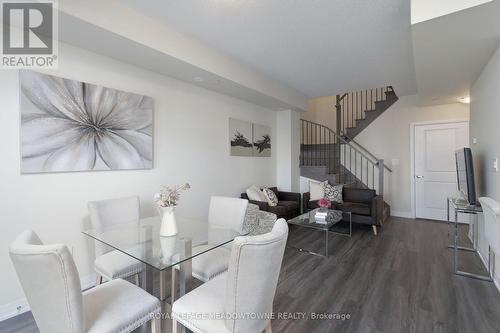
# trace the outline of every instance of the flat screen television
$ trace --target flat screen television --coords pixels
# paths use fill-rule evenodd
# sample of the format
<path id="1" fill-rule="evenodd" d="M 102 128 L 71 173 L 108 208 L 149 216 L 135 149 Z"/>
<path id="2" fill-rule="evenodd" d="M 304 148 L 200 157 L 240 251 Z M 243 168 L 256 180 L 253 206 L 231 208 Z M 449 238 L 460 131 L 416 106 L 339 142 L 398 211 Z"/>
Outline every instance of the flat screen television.
<path id="1" fill-rule="evenodd" d="M 470 148 L 462 148 L 457 150 L 455 154 L 456 160 L 457 178 L 458 186 L 458 190 L 465 200 L 467 200 L 470 205 L 476 205 L 476 197 L 473 166 L 472 153 Z"/>

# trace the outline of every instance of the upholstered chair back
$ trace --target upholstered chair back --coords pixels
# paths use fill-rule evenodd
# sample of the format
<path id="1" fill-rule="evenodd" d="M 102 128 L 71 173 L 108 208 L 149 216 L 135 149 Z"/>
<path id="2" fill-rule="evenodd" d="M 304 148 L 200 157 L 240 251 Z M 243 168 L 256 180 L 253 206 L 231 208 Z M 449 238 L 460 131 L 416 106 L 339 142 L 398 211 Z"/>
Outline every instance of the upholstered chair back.
<path id="1" fill-rule="evenodd" d="M 247 236 L 237 237 L 234 241 L 230 258 L 228 271 L 224 312 L 236 315 L 225 319 L 225 326 L 232 332 L 262 332 L 269 321 L 265 316 L 271 316 L 273 302 L 288 234 L 288 225 L 284 219 L 280 219 L 275 223 L 271 232 L 256 236 Z M 262 316 L 261 319 L 238 317 L 239 314 Z"/>
<path id="2" fill-rule="evenodd" d="M 212 196 L 210 202 L 208 222 L 212 228 L 220 228 L 231 229 L 238 232 L 243 232 L 243 227 L 248 204 L 248 200 L 244 199 L 227 197 Z"/>
<path id="3" fill-rule="evenodd" d="M 25 231 L 17 237 L 15 241 L 10 245 L 10 256 L 38 327 L 41 332 L 60 333 L 80 333 L 84 331 L 82 295 L 79 275 L 71 254 L 66 246 L 61 244 L 44 245 L 36 234 L 32 231 Z"/>
<path id="4" fill-rule="evenodd" d="M 135 196 L 129 197 L 89 202 L 88 205 L 88 209 L 92 228 L 99 231 L 104 231 L 113 228 L 114 226 L 126 224 L 139 223 L 140 217 L 140 204 L 139 197 Z M 101 255 L 111 250 L 100 242 L 96 242 L 96 256 Z"/>

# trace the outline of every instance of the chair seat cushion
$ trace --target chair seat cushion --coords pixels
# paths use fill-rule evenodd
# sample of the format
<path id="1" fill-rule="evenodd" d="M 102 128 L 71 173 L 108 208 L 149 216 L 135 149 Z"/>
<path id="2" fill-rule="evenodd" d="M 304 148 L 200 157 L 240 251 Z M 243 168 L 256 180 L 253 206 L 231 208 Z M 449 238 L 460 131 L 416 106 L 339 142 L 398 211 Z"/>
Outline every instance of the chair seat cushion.
<path id="1" fill-rule="evenodd" d="M 226 271 L 227 271 L 231 252 L 227 247 L 221 246 L 193 258 L 192 261 L 192 275 L 197 279 L 206 282 L 218 275 Z M 201 253 L 213 247 L 211 245 L 198 245 L 193 248 L 193 254 Z M 180 267 L 176 266 L 177 270 Z"/>
<path id="2" fill-rule="evenodd" d="M 225 333 L 229 331 L 225 324 L 225 320 L 222 317 L 224 313 L 224 306 L 226 291 L 226 286 L 227 272 L 217 276 L 210 281 L 193 290 L 174 302 L 172 309 L 172 313 L 173 317 L 186 327 L 195 333 L 212 332 Z M 221 318 L 216 318 L 217 313 Z M 207 315 L 207 318 L 203 318 L 203 315 Z"/>
<path id="3" fill-rule="evenodd" d="M 95 263 L 95 268 L 96 272 L 100 274 L 109 280 L 117 278 L 125 278 L 141 272 L 144 268 L 144 264 L 137 260 L 127 255 L 116 250 L 114 250 L 100 256 L 96 258 Z"/>
<path id="4" fill-rule="evenodd" d="M 365 204 L 361 203 L 345 202 L 344 203 L 336 205 L 336 209 L 338 209 L 347 212 L 351 212 L 352 214 L 363 215 L 371 215 L 371 210 L 370 205 Z"/>
<path id="5" fill-rule="evenodd" d="M 121 279 L 115 279 L 83 292 L 83 303 L 85 323 L 85 331 L 89 333 L 118 332 L 129 332 L 139 327 L 151 319 L 161 311 L 160 301 L 156 298 L 140 288 L 128 282 Z"/>

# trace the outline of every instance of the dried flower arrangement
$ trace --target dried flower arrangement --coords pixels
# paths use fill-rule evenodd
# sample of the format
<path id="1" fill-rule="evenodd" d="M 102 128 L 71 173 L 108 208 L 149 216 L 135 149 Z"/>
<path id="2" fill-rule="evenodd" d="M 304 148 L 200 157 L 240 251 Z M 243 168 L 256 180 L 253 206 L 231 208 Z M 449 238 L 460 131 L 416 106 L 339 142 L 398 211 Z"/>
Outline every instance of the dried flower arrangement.
<path id="1" fill-rule="evenodd" d="M 191 188 L 188 182 L 183 185 L 171 187 L 167 187 L 163 186 L 160 192 L 155 194 L 154 197 L 155 202 L 157 203 L 159 207 L 176 207 L 180 198 L 180 193 Z"/>

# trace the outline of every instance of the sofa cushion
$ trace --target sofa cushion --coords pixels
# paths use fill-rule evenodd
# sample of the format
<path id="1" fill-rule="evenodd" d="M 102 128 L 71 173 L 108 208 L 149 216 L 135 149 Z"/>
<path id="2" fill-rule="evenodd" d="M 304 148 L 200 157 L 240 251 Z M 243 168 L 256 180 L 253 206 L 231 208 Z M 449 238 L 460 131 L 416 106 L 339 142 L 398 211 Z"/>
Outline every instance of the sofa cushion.
<path id="1" fill-rule="evenodd" d="M 264 188 L 262 191 L 270 207 L 271 206 L 276 206 L 278 203 L 278 197 L 273 190 L 272 190 L 268 188 Z"/>
<path id="2" fill-rule="evenodd" d="M 352 214 L 363 215 L 371 215 L 371 206 L 367 204 L 350 202 L 345 202 L 341 204 L 337 204 L 337 209 L 341 210 L 345 212 L 351 212 Z"/>
<path id="3" fill-rule="evenodd" d="M 264 194 L 259 188 L 254 185 L 253 185 L 245 191 L 249 200 L 258 201 L 267 201 L 265 196 L 264 195 Z"/>
<path id="4" fill-rule="evenodd" d="M 299 206 L 298 202 L 294 201 L 285 201 L 283 200 L 278 202 L 278 206 L 285 206 L 287 210 L 288 211 L 293 210 L 299 208 Z"/>
<path id="5" fill-rule="evenodd" d="M 375 190 L 368 189 L 350 188 L 344 186 L 343 193 L 343 201 L 345 202 L 349 202 L 364 203 L 371 204 L 371 200 L 376 196 L 376 194 Z"/>

